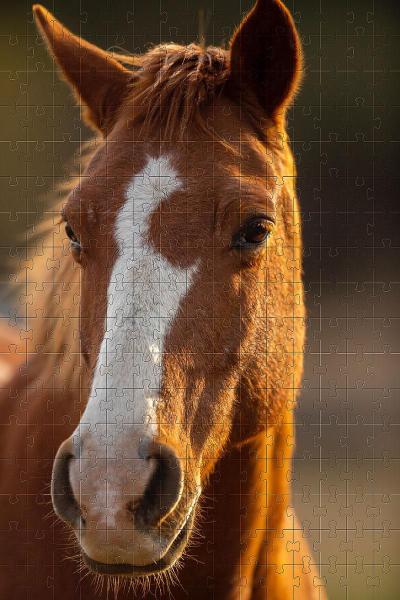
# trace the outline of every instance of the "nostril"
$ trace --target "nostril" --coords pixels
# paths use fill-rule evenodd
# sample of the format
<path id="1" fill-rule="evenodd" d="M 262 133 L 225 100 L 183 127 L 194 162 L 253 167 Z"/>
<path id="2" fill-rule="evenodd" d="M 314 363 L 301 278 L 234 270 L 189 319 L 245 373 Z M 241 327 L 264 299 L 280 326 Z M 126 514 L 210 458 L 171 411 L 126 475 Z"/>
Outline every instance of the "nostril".
<path id="1" fill-rule="evenodd" d="M 80 518 L 81 525 L 83 525 L 83 527 L 86 523 L 88 512 L 87 506 L 83 504 L 80 505 L 80 508 L 78 504 L 77 505 L 77 506 Z"/>
<path id="2" fill-rule="evenodd" d="M 61 519 L 73 526 L 77 525 L 81 516 L 79 506 L 75 498 L 70 481 L 70 476 L 69 469 L 71 459 L 75 457 L 69 452 L 66 452 L 61 445 L 54 461 L 53 468 L 51 486 L 51 494 L 53 506 L 56 513 Z"/>
<path id="3" fill-rule="evenodd" d="M 156 468 L 149 482 L 141 499 L 129 503 L 130 508 L 128 508 L 135 518 L 135 523 L 139 526 L 154 526 L 159 524 L 173 509 L 179 500 L 182 492 L 183 483 L 182 478 L 182 471 L 179 460 L 173 450 L 162 444 L 154 444 L 151 449 L 147 452 L 146 460 L 156 460 Z"/>

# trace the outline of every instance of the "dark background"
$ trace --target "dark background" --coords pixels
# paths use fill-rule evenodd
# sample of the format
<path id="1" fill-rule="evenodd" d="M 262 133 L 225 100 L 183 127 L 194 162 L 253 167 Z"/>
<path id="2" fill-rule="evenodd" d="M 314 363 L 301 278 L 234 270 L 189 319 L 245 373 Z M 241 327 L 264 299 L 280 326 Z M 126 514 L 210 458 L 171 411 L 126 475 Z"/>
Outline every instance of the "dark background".
<path id="1" fill-rule="evenodd" d="M 308 331 L 305 375 L 297 413 L 297 452 L 293 471 L 295 504 L 333 599 L 394 599 L 400 597 L 400 563 L 399 386 L 400 321 L 399 250 L 399 134 L 398 130 L 400 47 L 400 3 L 393 0 L 288 0 L 304 43 L 307 76 L 289 116 L 289 128 L 297 161 L 299 196 L 303 213 L 305 282 L 307 291 Z M 69 174 L 68 166 L 78 146 L 91 134 L 81 123 L 69 91 L 59 80 L 32 23 L 30 3 L 19 1 L 3 3 L 0 24 L 0 187 L 0 270 L 4 298 L 0 307 L 4 315 L 19 312 L 12 279 L 26 238 L 44 207 L 44 198 Z M 203 12 L 208 44 L 225 44 L 251 2 L 228 0 L 147 1 L 62 0 L 46 4 L 70 29 L 103 47 L 137 52 L 164 41 L 190 43 L 198 38 L 200 8 Z"/>

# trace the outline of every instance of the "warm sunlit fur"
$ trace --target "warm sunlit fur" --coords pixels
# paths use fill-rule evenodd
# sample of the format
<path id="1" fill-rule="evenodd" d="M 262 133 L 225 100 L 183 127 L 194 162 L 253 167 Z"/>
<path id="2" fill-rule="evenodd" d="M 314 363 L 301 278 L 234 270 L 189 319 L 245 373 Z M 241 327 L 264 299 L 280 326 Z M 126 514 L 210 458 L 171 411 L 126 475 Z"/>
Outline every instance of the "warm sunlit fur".
<path id="1" fill-rule="evenodd" d="M 121 598 L 148 596 L 199 599 L 320 599 L 325 597 L 315 566 L 304 568 L 310 552 L 294 512 L 290 495 L 291 458 L 294 444 L 293 411 L 301 382 L 304 335 L 300 214 L 295 191 L 295 168 L 285 129 L 285 112 L 298 86 L 301 72 L 301 49 L 293 21 L 280 0 L 260 0 L 235 33 L 229 49 L 169 44 L 155 47 L 142 56 L 112 56 L 72 35 L 41 7 L 35 7 L 36 20 L 63 75 L 85 107 L 85 118 L 99 134 L 90 144 L 83 171 L 51 207 L 48 232 L 34 243 L 15 280 L 21 287 L 27 313 L 18 350 L 22 360 L 18 371 L 1 393 L 2 420 L 0 454 L 3 458 L 2 493 L 9 499 L 2 515 L 2 529 L 6 531 L 2 553 L 1 596 L 20 599 L 28 588 L 31 599 L 108 598 L 111 590 Z M 172 264 L 184 268 L 198 264 L 196 284 L 188 292 L 180 307 L 186 319 L 176 318 L 167 336 L 162 385 L 163 402 L 158 409 L 158 439 L 185 456 L 184 494 L 163 528 L 174 531 L 200 487 L 192 533 L 182 555 L 166 573 L 134 579 L 94 576 L 83 565 L 75 535 L 65 550 L 65 526 L 42 519 L 50 509 L 49 484 L 54 457 L 60 444 L 73 433 L 85 407 L 104 329 L 107 283 L 117 254 L 113 227 L 129 181 L 144 167 L 149 156 L 168 156 L 185 184 L 183 192 L 175 193 L 151 215 L 147 242 Z M 253 254 L 231 251 L 228 244 L 249 213 L 268 212 L 277 223 L 265 249 Z M 61 209 L 83 239 L 88 254 L 82 269 L 73 261 L 60 217 Z"/>

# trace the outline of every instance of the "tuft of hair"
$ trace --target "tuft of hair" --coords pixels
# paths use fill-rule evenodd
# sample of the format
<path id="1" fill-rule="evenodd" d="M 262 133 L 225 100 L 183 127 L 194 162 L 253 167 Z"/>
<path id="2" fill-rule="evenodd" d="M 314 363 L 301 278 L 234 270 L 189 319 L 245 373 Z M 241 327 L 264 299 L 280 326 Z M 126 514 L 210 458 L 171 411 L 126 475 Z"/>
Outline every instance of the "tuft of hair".
<path id="1" fill-rule="evenodd" d="M 151 135 L 157 127 L 164 140 L 183 139 L 189 125 L 196 126 L 205 133 L 210 133 L 202 109 L 221 93 L 229 75 L 229 54 L 227 50 L 216 47 L 204 48 L 196 44 L 185 46 L 170 43 L 156 46 L 141 56 L 115 56 L 122 62 L 134 65 L 137 69 L 134 76 L 130 100 L 133 104 L 135 121 L 142 122 L 144 135 Z"/>

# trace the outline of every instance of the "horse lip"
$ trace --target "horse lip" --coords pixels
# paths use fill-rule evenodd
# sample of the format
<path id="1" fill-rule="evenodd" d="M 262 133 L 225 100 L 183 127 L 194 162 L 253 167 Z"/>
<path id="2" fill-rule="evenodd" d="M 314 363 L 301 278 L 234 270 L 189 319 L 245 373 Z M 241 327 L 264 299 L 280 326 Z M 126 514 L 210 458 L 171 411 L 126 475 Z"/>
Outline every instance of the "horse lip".
<path id="1" fill-rule="evenodd" d="M 106 575 L 137 577 L 155 574 L 165 570 L 172 566 L 181 553 L 186 541 L 188 531 L 193 522 L 193 515 L 190 514 L 181 530 L 172 543 L 167 552 L 162 558 L 148 565 L 142 565 L 138 566 L 128 563 L 110 564 L 102 563 L 90 558 L 82 549 L 81 551 L 83 560 L 87 567 L 92 571 L 99 574 Z"/>

